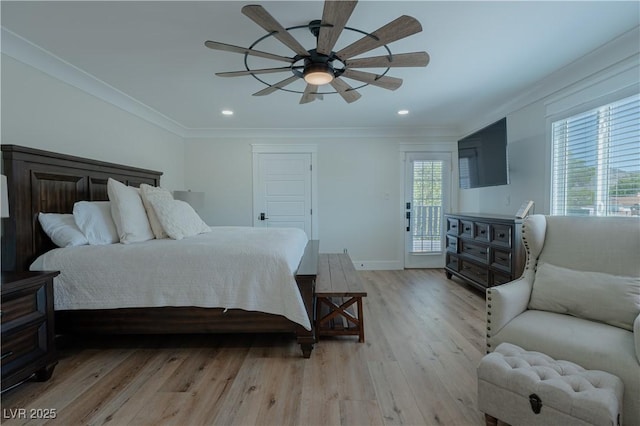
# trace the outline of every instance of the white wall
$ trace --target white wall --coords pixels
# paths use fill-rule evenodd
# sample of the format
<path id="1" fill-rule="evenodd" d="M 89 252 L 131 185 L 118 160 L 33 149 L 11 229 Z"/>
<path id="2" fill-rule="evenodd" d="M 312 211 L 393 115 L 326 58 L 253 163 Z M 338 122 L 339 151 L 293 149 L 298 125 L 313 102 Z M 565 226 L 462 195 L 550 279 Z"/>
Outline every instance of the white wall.
<path id="1" fill-rule="evenodd" d="M 546 158 L 545 108 L 543 102 L 538 102 L 524 108 L 516 113 L 507 115 L 508 152 L 509 172 L 509 184 L 484 188 L 464 189 L 459 190 L 461 212 L 498 214 L 514 216 L 522 203 L 528 200 L 534 200 L 536 212 L 541 213 L 546 194 L 545 188 Z"/>
<path id="2" fill-rule="evenodd" d="M 370 269 L 402 268 L 401 258 L 403 229 L 401 184 L 402 166 L 400 161 L 399 144 L 417 141 L 387 137 L 355 137 L 351 136 L 311 139 L 301 131 L 300 138 L 291 137 L 266 139 L 246 138 L 218 139 L 187 139 L 185 146 L 185 161 L 188 166 L 185 171 L 186 186 L 193 190 L 206 191 L 205 206 L 202 212 L 203 220 L 212 225 L 252 225 L 252 144 L 314 144 L 317 148 L 318 204 L 313 208 L 318 218 L 318 231 L 322 252 L 341 252 L 346 248 L 358 266 Z M 442 143 L 444 138 L 435 138 Z"/>
<path id="3" fill-rule="evenodd" d="M 506 116 L 507 122 L 510 184 L 494 187 L 460 190 L 459 201 L 460 211 L 513 215 L 525 200 L 534 200 L 535 212 L 548 214 L 550 210 L 550 141 L 549 136 L 551 121 L 575 112 L 602 104 L 640 91 L 638 77 L 640 73 L 640 30 L 635 29 L 549 76 L 531 88 L 517 101 L 485 118 L 486 125 Z M 475 128 L 470 128 L 468 134 L 480 127 Z"/>
<path id="4" fill-rule="evenodd" d="M 201 216 L 210 226 L 252 226 L 252 158 L 251 143 L 234 139 L 214 141 L 203 139 L 188 139 L 185 143 L 185 164 L 189 165 L 185 172 L 185 189 L 205 192 L 204 206 L 200 212 Z"/>
<path id="5" fill-rule="evenodd" d="M 184 142 L 182 138 L 158 127 L 74 87 L 20 62 L 6 55 L 2 55 L 1 74 L 2 84 L 1 102 L 1 143 L 19 145 L 149 169 L 163 171 L 162 185 L 170 189 L 181 189 L 184 184 Z"/>

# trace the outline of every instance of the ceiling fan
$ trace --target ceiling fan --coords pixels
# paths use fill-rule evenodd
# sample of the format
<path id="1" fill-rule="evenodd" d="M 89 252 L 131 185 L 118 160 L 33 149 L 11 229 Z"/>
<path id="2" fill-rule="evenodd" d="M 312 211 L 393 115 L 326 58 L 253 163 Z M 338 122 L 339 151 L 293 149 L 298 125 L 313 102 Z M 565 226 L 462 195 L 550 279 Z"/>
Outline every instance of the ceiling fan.
<path id="1" fill-rule="evenodd" d="M 246 70 L 216 73 L 220 77 L 252 76 L 269 87 L 252 94 L 256 96 L 264 96 L 280 90 L 303 94 L 299 103 L 304 104 L 321 98 L 325 93 L 339 93 L 348 104 L 357 100 L 362 96 L 356 89 L 371 85 L 394 91 L 402 85 L 402 79 L 385 75 L 393 67 L 425 67 L 429 61 L 429 56 L 425 51 L 399 54 L 392 54 L 387 44 L 420 32 L 423 28 L 415 18 L 403 15 L 371 33 L 345 26 L 358 1 L 325 0 L 322 20 L 314 20 L 305 25 L 285 28 L 260 5 L 245 5 L 241 12 L 269 33 L 255 42 L 248 48 L 207 40 L 204 45 L 211 49 L 244 54 Z M 291 57 L 274 54 L 254 49 L 255 45 L 269 37 L 274 37 L 293 51 L 295 55 Z M 314 49 L 306 49 L 288 31 L 300 28 L 308 28 L 318 41 Z M 254 56 L 289 63 L 286 67 L 251 69 L 247 63 L 247 56 Z M 363 34 L 362 38 L 337 51 L 333 50 L 343 30 L 353 31 Z M 291 76 L 274 84 L 270 84 L 257 77 L 260 74 L 290 72 Z M 358 58 L 353 57 L 380 47 L 386 49 L 387 55 Z M 302 78 L 307 83 L 304 92 L 291 90 L 285 87 Z M 358 68 L 387 68 L 382 74 L 378 74 L 356 70 Z M 330 84 L 336 92 L 319 92 L 319 86 Z M 345 79 L 355 80 L 364 84 L 354 88 L 347 83 Z"/>

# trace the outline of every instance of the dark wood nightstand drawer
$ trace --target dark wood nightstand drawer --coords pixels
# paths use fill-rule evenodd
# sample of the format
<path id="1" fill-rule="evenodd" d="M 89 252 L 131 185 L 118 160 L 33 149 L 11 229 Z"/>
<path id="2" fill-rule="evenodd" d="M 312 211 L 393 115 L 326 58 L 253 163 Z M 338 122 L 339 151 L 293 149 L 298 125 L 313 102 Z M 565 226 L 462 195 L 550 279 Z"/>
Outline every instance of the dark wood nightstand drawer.
<path id="1" fill-rule="evenodd" d="M 4 330 L 11 327 L 16 323 L 22 323 L 32 321 L 36 319 L 44 317 L 46 310 L 45 302 L 46 298 L 45 291 L 46 293 L 45 283 L 40 288 L 17 292 L 2 297 L 2 309 L 1 322 Z"/>
<path id="2" fill-rule="evenodd" d="M 2 324 L 1 333 L 1 364 L 2 390 L 6 389 L 27 379 L 34 375 L 37 380 L 45 380 L 50 377 L 57 362 L 57 356 L 54 343 L 54 328 L 53 279 L 59 272 L 2 272 L 1 297 Z"/>
<path id="3" fill-rule="evenodd" d="M 39 324 L 35 324 L 24 328 L 13 334 L 9 334 L 3 337 L 2 344 L 2 357 L 1 362 L 3 371 L 5 368 L 13 369 L 18 368 L 29 363 L 33 359 L 46 353 L 47 349 L 47 325 L 44 321 Z"/>

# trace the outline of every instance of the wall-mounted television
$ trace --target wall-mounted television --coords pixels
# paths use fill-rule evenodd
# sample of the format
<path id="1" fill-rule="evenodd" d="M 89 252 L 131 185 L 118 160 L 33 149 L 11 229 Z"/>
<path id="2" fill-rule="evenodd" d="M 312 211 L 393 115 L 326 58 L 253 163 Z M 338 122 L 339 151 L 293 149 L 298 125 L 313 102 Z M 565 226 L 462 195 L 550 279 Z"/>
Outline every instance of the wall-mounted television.
<path id="1" fill-rule="evenodd" d="M 463 189 L 503 185 L 509 184 L 507 146 L 507 127 L 506 117 L 458 141 L 459 186 Z"/>

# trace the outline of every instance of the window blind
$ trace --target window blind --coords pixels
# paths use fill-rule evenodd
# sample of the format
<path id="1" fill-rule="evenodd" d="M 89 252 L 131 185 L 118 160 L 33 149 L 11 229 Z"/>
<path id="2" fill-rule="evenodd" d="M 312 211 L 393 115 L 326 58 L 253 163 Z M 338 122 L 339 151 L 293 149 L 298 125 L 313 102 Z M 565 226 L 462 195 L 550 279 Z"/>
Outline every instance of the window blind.
<path id="1" fill-rule="evenodd" d="M 640 215 L 640 94 L 584 112 L 552 123 L 552 185 L 551 214 L 556 215 L 595 215 L 599 216 L 622 215 Z"/>
<path id="2" fill-rule="evenodd" d="M 441 224 L 443 199 L 442 186 L 444 166 L 444 162 L 439 160 L 432 161 L 413 161 L 413 168 L 412 228 L 412 237 L 413 241 L 411 251 L 415 253 L 438 253 L 442 251 L 442 222 Z"/>

